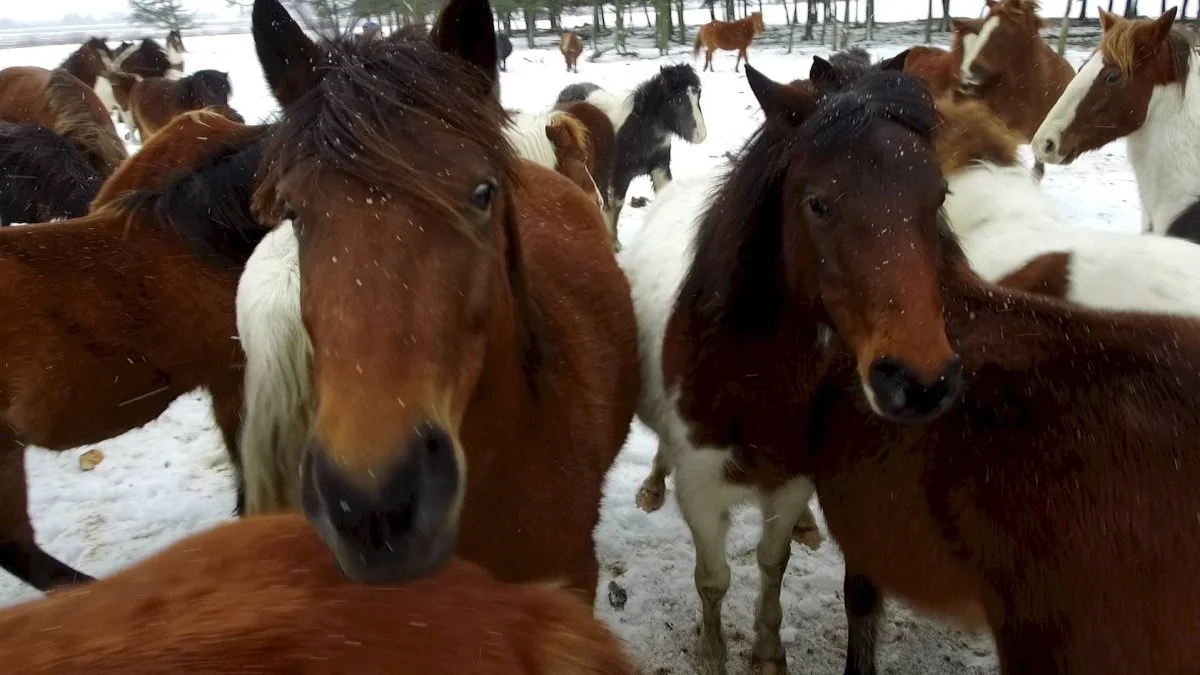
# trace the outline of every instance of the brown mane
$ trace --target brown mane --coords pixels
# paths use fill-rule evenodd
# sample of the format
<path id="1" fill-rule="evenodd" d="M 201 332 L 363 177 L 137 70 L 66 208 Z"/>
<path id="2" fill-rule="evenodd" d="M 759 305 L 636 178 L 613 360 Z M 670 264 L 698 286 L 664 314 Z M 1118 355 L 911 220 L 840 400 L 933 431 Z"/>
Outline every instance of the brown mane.
<path id="1" fill-rule="evenodd" d="M 101 103 L 98 109 L 93 104 L 100 103 L 94 92 L 75 76 L 62 69 L 57 69 L 50 72 L 45 89 L 45 100 L 47 108 L 55 121 L 52 131 L 73 141 L 89 158 L 98 172 L 108 176 L 128 156 L 126 149 Z"/>
<path id="2" fill-rule="evenodd" d="M 1157 29 L 1154 20 L 1129 20 L 1119 19 L 1104 32 L 1098 50 L 1117 65 L 1125 76 L 1129 76 L 1144 58 L 1148 39 L 1152 39 Z M 1173 81 L 1182 84 L 1186 84 L 1190 61 L 1195 50 L 1196 39 L 1194 35 L 1188 30 L 1177 25 L 1172 27 L 1167 39 L 1171 58 Z"/>
<path id="3" fill-rule="evenodd" d="M 934 136 L 934 147 L 940 161 L 943 173 L 948 176 L 975 161 L 984 161 L 1003 166 L 1012 166 L 1019 162 L 1018 148 L 1021 143 L 1020 138 L 982 102 L 975 100 L 957 100 L 949 95 L 938 99 L 936 103 L 940 120 Z"/>
<path id="4" fill-rule="evenodd" d="M 548 125 L 563 129 L 570 137 L 573 144 L 583 152 L 585 163 L 591 164 L 592 160 L 590 149 L 590 134 L 586 125 L 572 114 L 564 112 L 552 115 Z"/>

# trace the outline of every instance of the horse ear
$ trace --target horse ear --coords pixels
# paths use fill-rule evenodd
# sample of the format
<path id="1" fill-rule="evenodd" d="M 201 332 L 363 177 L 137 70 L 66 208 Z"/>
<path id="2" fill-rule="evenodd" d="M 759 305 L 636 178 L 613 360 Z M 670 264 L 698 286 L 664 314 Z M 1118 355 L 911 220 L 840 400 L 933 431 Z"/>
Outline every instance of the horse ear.
<path id="1" fill-rule="evenodd" d="M 493 90 L 498 91 L 499 76 L 497 48 L 491 10 L 488 0 L 450 0 L 436 22 L 430 34 L 431 41 L 441 50 L 458 56 L 480 68 L 493 81 Z"/>
<path id="2" fill-rule="evenodd" d="M 878 66 L 879 71 L 904 71 L 907 58 L 910 54 L 911 48 L 905 50 L 894 56 L 888 59 L 883 60 Z"/>
<path id="3" fill-rule="evenodd" d="M 986 7 L 990 10 L 994 9 L 996 7 L 1000 4 L 997 0 L 985 0 Z"/>
<path id="4" fill-rule="evenodd" d="M 1172 7 L 1160 17 L 1154 21 L 1155 35 L 1154 44 L 1165 41 L 1168 37 L 1175 21 L 1177 13 L 1177 7 Z"/>
<path id="5" fill-rule="evenodd" d="M 1103 7 L 1099 8 L 1099 15 L 1101 27 L 1103 32 L 1107 32 L 1116 24 L 1118 19 L 1116 15 L 1107 11 Z"/>
<path id="6" fill-rule="evenodd" d="M 823 87 L 835 84 L 836 78 L 836 72 L 830 62 L 818 56 L 814 56 L 809 78 L 813 82 L 821 87 Z"/>
<path id="7" fill-rule="evenodd" d="M 816 102 L 813 96 L 806 95 L 797 88 L 774 82 L 751 66 L 747 64 L 746 69 L 747 80 L 754 95 L 762 108 L 768 122 L 778 121 L 790 126 L 799 126 L 815 109 Z"/>
<path id="8" fill-rule="evenodd" d="M 286 108 L 319 83 L 322 77 L 319 69 L 325 58 L 320 47 L 307 36 L 278 0 L 255 0 L 252 12 L 252 32 L 258 57 L 268 84 L 280 105 Z"/>

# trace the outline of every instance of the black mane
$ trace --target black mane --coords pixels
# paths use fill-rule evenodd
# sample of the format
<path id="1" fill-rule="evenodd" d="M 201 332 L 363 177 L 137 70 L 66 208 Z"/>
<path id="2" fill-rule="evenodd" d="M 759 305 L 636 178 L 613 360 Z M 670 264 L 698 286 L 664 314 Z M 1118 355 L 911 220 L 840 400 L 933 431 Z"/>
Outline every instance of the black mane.
<path id="1" fill-rule="evenodd" d="M 633 115 L 647 119 L 653 118 L 656 113 L 666 110 L 671 100 L 685 95 L 689 88 L 701 89 L 701 81 L 691 64 L 674 64 L 661 67 L 659 73 L 638 85 L 633 94 Z"/>
<path id="2" fill-rule="evenodd" d="M 187 109 L 196 109 L 210 105 L 227 105 L 229 99 L 232 95 L 232 86 L 227 73 L 215 70 L 199 70 L 179 80 L 176 87 L 180 101 Z"/>
<path id="3" fill-rule="evenodd" d="M 210 257 L 228 270 L 240 270 L 269 229 L 264 227 L 252 216 L 251 207 L 257 169 L 262 157 L 265 127 L 263 133 L 241 145 L 223 148 L 191 170 L 162 187 L 128 194 L 105 207 L 130 216 L 147 209 L 160 225 L 170 226 L 198 255 Z"/>
<path id="4" fill-rule="evenodd" d="M 682 285 L 678 304 L 706 339 L 722 331 L 738 338 L 767 333 L 777 325 L 786 307 L 788 286 L 784 273 L 782 227 L 784 216 L 783 183 L 791 158 L 796 152 L 826 157 L 862 137 L 877 123 L 897 123 L 931 142 L 937 116 L 931 95 L 917 79 L 892 71 L 865 75 L 844 91 L 827 94 L 804 123 L 793 127 L 767 122 L 750 137 L 715 192 L 715 196 L 702 218 L 696 240 L 694 260 Z M 945 226 L 940 234 L 953 242 L 953 236 Z"/>
<path id="5" fill-rule="evenodd" d="M 55 219 L 80 217 L 86 213 L 88 206 L 102 184 L 104 179 L 72 144 L 56 134 L 39 126 L 0 122 L 0 224 L 48 222 Z"/>

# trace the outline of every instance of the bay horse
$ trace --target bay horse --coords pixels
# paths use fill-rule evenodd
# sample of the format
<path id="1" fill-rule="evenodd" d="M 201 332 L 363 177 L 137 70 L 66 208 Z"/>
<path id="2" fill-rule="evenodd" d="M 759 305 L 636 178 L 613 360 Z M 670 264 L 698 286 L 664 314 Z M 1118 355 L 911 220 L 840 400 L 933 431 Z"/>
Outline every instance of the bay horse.
<path id="1" fill-rule="evenodd" d="M 1039 6 L 1037 0 L 985 0 L 989 13 L 981 20 L 957 20 L 954 25 L 962 43 L 958 89 L 959 94 L 983 101 L 1028 143 L 1075 75 L 1074 68 L 1039 35 L 1044 23 L 1037 13 Z"/>
<path id="2" fill-rule="evenodd" d="M 143 142 L 179 114 L 193 110 L 208 109 L 238 123 L 244 123 L 244 118 L 229 105 L 232 89 L 228 73 L 215 70 L 200 70 L 174 81 L 159 77 L 142 78 L 124 73 L 115 73 L 105 76 L 113 82 L 114 95 L 119 106 L 130 113 L 134 124 Z"/>
<path id="3" fill-rule="evenodd" d="M 613 257 L 604 222 L 586 194 L 556 172 L 517 159 L 505 138 L 491 10 L 486 0 L 451 0 L 428 39 L 387 45 L 313 44 L 277 0 L 256 0 L 251 23 L 266 78 L 285 113 L 266 150 L 255 203 L 265 221 L 288 221 L 299 252 L 298 299 L 286 285 L 239 290 L 239 327 L 247 294 L 302 310 L 282 326 L 260 325 L 242 341 L 302 330 L 312 343 L 286 371 L 313 393 L 312 434 L 306 446 L 277 447 L 261 454 L 244 447 L 244 461 L 274 471 L 302 452 L 301 474 L 288 472 L 281 507 L 300 505 L 347 575 L 356 580 L 392 580 L 429 575 L 454 551 L 508 582 L 559 577 L 589 600 L 595 596 L 598 572 L 593 540 L 605 474 L 626 439 L 637 397 L 636 329 L 627 284 Z M 246 351 L 287 362 L 283 343 L 269 340 Z M 245 319 L 269 321 L 279 316 L 268 311 Z M 425 132 L 427 119 L 439 120 L 437 133 Z"/>
<path id="4" fill-rule="evenodd" d="M 234 673 L 247 671 L 317 675 L 448 672 L 458 675 L 635 675 L 620 643 L 576 595 L 547 582 L 516 585 L 499 582 L 478 566 L 459 560 L 451 561 L 436 577 L 403 585 L 369 586 L 347 580 L 306 522 L 296 514 L 237 520 L 191 536 L 124 571 L 80 589 L 64 589 L 45 598 L 0 610 L 0 645 L 9 672 L 37 675 L 76 673 L 147 675 L 168 672 Z"/>
<path id="5" fill-rule="evenodd" d="M 689 63 L 660 66 L 659 73 L 642 83 L 632 92 L 624 96 L 611 93 L 589 82 L 566 86 L 556 99 L 556 107 L 574 101 L 585 101 L 602 110 L 612 123 L 616 137 L 616 146 L 612 181 L 606 200 L 605 218 L 618 249 L 617 225 L 628 187 L 635 177 L 649 174 L 656 194 L 672 180 L 670 165 L 672 136 L 677 136 L 693 144 L 703 143 L 707 130 L 700 104 L 702 89 L 699 77 Z"/>
<path id="6" fill-rule="evenodd" d="M 568 72 L 578 72 L 577 63 L 579 57 L 583 51 L 583 44 L 578 34 L 572 31 L 567 31 L 561 34 L 559 48 L 564 58 Z"/>
<path id="7" fill-rule="evenodd" d="M 753 12 L 748 16 L 736 21 L 729 22 L 713 20 L 699 28 L 693 46 L 693 57 L 697 58 L 702 47 L 705 49 L 705 63 L 702 71 L 713 70 L 712 57 L 715 50 L 738 51 L 734 72 L 738 72 L 741 62 L 749 63 L 747 50 L 755 37 L 764 31 L 762 12 Z"/>
<path id="8" fill-rule="evenodd" d="M 88 579 L 37 547 L 27 511 L 24 464 L 26 445 L 63 450 L 111 438 L 155 419 L 178 396 L 203 386 L 212 394 L 214 416 L 237 468 L 236 440 L 240 422 L 243 357 L 235 336 L 234 291 L 243 264 L 265 231 L 250 217 L 250 198 L 264 128 L 240 126 L 209 113 L 190 113 L 173 121 L 104 184 L 84 218 L 0 230 L 0 304 L 8 312 L 0 338 L 0 348 L 6 356 L 0 379 L 3 403 L 0 413 L 0 567 L 40 589 Z"/>
<path id="9" fill-rule="evenodd" d="M 97 173 L 107 176 L 126 158 L 127 152 L 104 105 L 94 90 L 64 70 L 58 69 L 51 71 L 35 67 L 10 67 L 0 71 L 0 120 L 18 124 L 35 124 L 52 131 L 72 143 Z"/>
<path id="10" fill-rule="evenodd" d="M 554 110 L 564 112 L 579 121 L 586 129 L 588 168 L 592 179 L 600 195 L 602 209 L 607 215 L 608 211 L 616 148 L 616 137 L 612 122 L 604 112 L 595 106 L 585 101 L 573 101 L 554 105 Z"/>
<path id="11" fill-rule="evenodd" d="M 104 179 L 72 144 L 53 132 L 36 125 L 0 122 L 0 226 L 22 223 L 35 223 L 83 216 Z"/>
<path id="12" fill-rule="evenodd" d="M 1185 28 L 1175 26 L 1176 9 L 1172 8 L 1155 20 L 1127 20 L 1102 10 L 1100 15 L 1103 34 L 1099 47 L 1084 65 L 1038 131 L 1032 146 L 1040 160 L 1053 164 L 1069 164 L 1081 155 L 1124 137 L 1139 192 L 1143 232 L 1171 235 L 1170 226 L 1200 197 L 1200 149 L 1195 140 L 1200 132 L 1200 63 L 1193 50 L 1194 38 Z"/>
<path id="13" fill-rule="evenodd" d="M 894 238 L 899 223 L 936 220 L 945 187 L 928 139 L 936 120 L 927 90 L 916 80 L 895 71 L 868 75 L 841 92 L 819 97 L 814 90 L 776 84 L 748 65 L 747 79 L 766 117 L 722 179 L 718 172 L 670 184 L 649 209 L 640 233 L 619 258 L 631 284 L 638 325 L 643 388 L 637 416 L 659 435 L 657 464 L 676 469 L 676 497 L 697 551 L 695 578 L 703 616 L 696 653 L 700 673 L 726 673 L 721 604 L 731 579 L 724 548 L 730 507 L 754 499 L 763 511 L 763 531 L 756 551 L 762 578 L 757 606 L 752 657 L 758 673 L 785 672 L 786 658 L 780 638 L 780 590 L 795 524 L 805 512 L 814 488 L 803 452 L 810 405 L 835 354 L 844 347 L 857 356 L 858 389 L 876 415 L 913 421 L 942 415 L 960 393 L 961 362 L 946 337 L 929 256 L 913 242 Z"/>

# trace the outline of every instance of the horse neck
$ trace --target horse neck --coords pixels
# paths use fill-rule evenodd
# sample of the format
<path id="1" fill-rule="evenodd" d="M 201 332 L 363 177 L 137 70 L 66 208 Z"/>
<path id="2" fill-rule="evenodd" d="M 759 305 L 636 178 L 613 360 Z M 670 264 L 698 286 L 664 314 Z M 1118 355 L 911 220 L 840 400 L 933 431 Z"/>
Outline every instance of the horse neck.
<path id="1" fill-rule="evenodd" d="M 954 232 L 961 237 L 968 237 L 988 228 L 998 228 L 1008 232 L 1027 231 L 1031 237 L 1038 232 L 1061 227 L 1061 218 L 1054 204 L 1041 190 L 1026 167 L 1022 165 L 1002 166 L 987 162 L 970 164 L 949 177 L 949 191 L 944 208 L 946 216 Z"/>
<path id="2" fill-rule="evenodd" d="M 1143 222 L 1148 221 L 1155 233 L 1163 233 L 1179 214 L 1200 196 L 1200 61 L 1194 55 L 1190 60 L 1187 78 L 1183 84 L 1174 83 L 1154 87 L 1143 125 L 1127 137 L 1127 152 L 1137 182 L 1143 209 Z"/>

